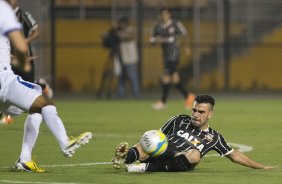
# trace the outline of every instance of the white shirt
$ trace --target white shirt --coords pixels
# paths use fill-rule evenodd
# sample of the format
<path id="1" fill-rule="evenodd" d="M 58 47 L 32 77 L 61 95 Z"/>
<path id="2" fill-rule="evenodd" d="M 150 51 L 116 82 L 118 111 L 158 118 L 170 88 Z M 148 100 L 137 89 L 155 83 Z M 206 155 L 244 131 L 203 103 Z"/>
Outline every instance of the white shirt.
<path id="1" fill-rule="evenodd" d="M 6 62 L 10 63 L 11 61 L 11 49 L 9 39 L 7 37 L 0 35 L 0 63 Z"/>
<path id="2" fill-rule="evenodd" d="M 0 0 L 0 63 L 7 62 L 11 63 L 10 62 L 10 52 L 11 48 L 10 47 L 10 43 L 6 35 L 10 32 L 21 29 L 21 25 L 18 21 L 12 8 L 8 3 L 2 0 Z"/>

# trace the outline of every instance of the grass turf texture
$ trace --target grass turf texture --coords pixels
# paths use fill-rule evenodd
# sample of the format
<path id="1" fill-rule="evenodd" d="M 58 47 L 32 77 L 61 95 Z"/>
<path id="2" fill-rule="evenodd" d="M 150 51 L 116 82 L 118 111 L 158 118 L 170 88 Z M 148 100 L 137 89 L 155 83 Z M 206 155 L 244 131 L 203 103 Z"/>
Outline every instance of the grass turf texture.
<path id="1" fill-rule="evenodd" d="M 0 125 L 0 183 L 99 183 L 119 183 L 123 184 L 136 183 L 159 183 L 163 184 L 180 183 L 207 183 L 214 184 L 225 183 L 254 183 L 258 184 L 281 183 L 282 177 L 281 169 L 282 157 L 281 134 L 282 124 L 280 116 L 282 112 L 282 98 L 254 99 L 236 97 L 230 98 L 217 97 L 214 118 L 210 122 L 210 126 L 221 132 L 228 141 L 253 146 L 254 150 L 246 154 L 256 160 L 263 163 L 280 166 L 280 168 L 271 171 L 250 169 L 233 163 L 227 159 L 219 157 L 205 157 L 195 171 L 183 173 L 161 173 L 137 174 L 125 172 L 124 168 L 115 171 L 109 163 L 105 165 L 42 167 L 48 171 L 42 174 L 19 172 L 13 172 L 8 168 L 13 166 L 20 153 L 23 130 L 23 124 L 26 114 L 19 117 L 10 125 Z M 131 100 L 126 101 L 66 100 L 56 101 L 58 112 L 63 120 L 69 135 L 77 135 L 85 131 L 94 131 L 94 139 L 87 145 L 79 149 L 73 158 L 68 159 L 63 157 L 56 141 L 44 124 L 41 125 L 40 134 L 33 153 L 36 157 L 37 163 L 41 166 L 93 163 L 111 161 L 116 145 L 123 141 L 128 141 L 131 145 L 135 143 L 145 131 L 152 129 L 158 129 L 167 119 L 176 114 L 185 113 L 191 113 L 184 110 L 183 101 L 179 100 L 169 100 L 167 110 L 158 112 L 151 109 L 152 100 L 135 101 Z"/>

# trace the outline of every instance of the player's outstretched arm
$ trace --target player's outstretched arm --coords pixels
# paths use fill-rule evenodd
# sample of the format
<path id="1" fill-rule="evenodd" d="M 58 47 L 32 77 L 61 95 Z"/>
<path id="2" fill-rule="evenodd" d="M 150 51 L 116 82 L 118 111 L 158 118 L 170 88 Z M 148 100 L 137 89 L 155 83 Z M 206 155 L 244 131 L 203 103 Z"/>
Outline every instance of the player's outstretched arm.
<path id="1" fill-rule="evenodd" d="M 253 168 L 254 169 L 274 169 L 278 167 L 276 166 L 266 166 L 251 159 L 249 157 L 242 153 L 238 151 L 234 150 L 234 151 L 230 153 L 230 154 L 226 156 L 228 158 L 233 162 L 244 166 Z"/>

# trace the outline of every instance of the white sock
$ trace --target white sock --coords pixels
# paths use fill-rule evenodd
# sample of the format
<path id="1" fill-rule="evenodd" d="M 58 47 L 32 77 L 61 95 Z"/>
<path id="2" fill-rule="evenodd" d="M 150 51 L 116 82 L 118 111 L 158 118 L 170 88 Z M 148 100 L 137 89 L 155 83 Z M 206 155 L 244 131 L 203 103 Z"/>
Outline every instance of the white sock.
<path id="1" fill-rule="evenodd" d="M 52 105 L 48 105 L 48 106 L 43 107 L 41 112 L 43 119 L 45 122 L 47 126 L 55 137 L 59 143 L 62 151 L 66 146 L 68 143 L 69 138 L 68 137 L 66 133 L 66 131 L 62 121 L 61 120 L 58 116 L 57 114 L 56 107 Z"/>
<path id="2" fill-rule="evenodd" d="M 42 117 L 41 114 L 37 113 L 35 113 L 27 116 L 24 127 L 24 133 L 23 137 L 22 146 L 20 157 L 21 162 L 27 162 L 31 160 L 32 158 L 31 153 L 32 155 L 32 150 L 36 142 L 39 132 L 40 125 L 42 121 Z"/>

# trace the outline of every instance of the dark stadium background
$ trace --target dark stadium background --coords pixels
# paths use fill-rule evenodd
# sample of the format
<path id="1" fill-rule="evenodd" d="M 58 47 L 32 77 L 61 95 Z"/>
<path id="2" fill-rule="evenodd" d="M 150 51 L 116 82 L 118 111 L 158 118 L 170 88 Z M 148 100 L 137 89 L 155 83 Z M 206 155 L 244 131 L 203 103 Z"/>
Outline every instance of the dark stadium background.
<path id="1" fill-rule="evenodd" d="M 166 6 L 170 8 L 175 18 L 183 22 L 189 33 L 192 54 L 189 58 L 182 56 L 180 66 L 183 83 L 197 92 L 213 91 L 218 92 L 281 92 L 282 88 L 281 57 L 282 39 L 281 14 L 282 2 L 278 0 L 196 0 L 176 0 L 172 1 L 166 0 L 31 0 L 27 1 L 19 1 L 20 5 L 31 12 L 38 21 L 41 29 L 40 37 L 34 45 L 36 54 L 39 56 L 37 64 L 37 77 L 43 77 L 51 82 L 57 93 L 91 94 L 96 95 L 101 84 L 101 80 L 108 54 L 108 49 L 102 48 L 101 37 L 113 24 L 119 15 L 124 15 L 130 18 L 130 22 L 136 29 L 140 59 L 139 59 L 141 83 L 143 93 L 147 94 L 159 90 L 159 77 L 162 71 L 162 61 L 160 47 L 149 45 L 149 35 L 161 6 Z M 113 98 L 115 93 L 116 81 L 111 82 Z"/>

